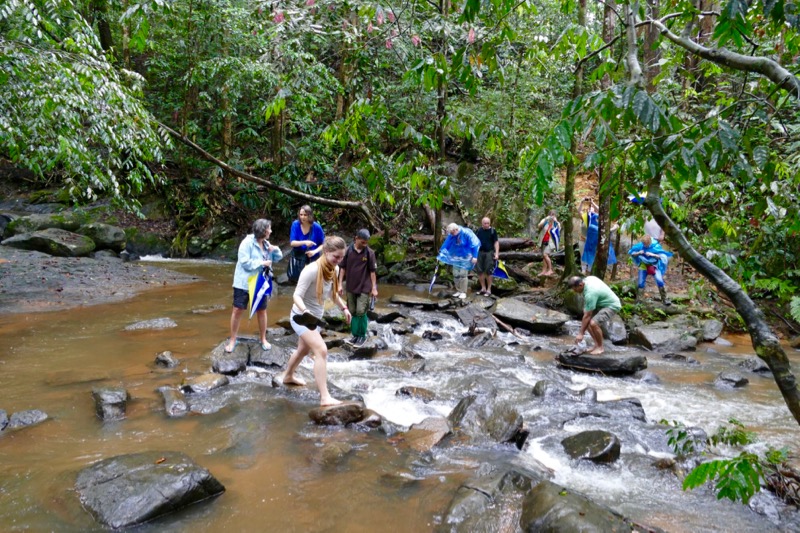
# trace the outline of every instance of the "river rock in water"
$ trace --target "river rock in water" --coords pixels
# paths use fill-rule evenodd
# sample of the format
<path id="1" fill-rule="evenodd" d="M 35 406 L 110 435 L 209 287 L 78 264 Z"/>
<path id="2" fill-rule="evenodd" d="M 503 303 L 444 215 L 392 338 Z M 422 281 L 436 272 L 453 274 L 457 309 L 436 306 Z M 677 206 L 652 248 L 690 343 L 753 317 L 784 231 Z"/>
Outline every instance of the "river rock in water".
<path id="1" fill-rule="evenodd" d="M 581 495 L 572 492 L 549 481 L 542 481 L 528 493 L 523 502 L 523 509 L 519 524 L 522 531 L 528 533 L 549 532 L 553 533 L 582 532 L 630 532 L 633 528 L 623 517 Z"/>
<path id="2" fill-rule="evenodd" d="M 9 421 L 8 416 L 5 410 L 0 409 L 0 432 L 2 432 L 7 426 Z"/>
<path id="3" fill-rule="evenodd" d="M 82 504 L 101 524 L 115 529 L 133 526 L 223 493 L 226 488 L 207 470 L 199 466 L 183 453 L 168 451 L 163 452 L 151 451 L 137 454 L 125 455 L 109 458 L 87 467 L 78 474 L 75 486 Z"/>
<path id="4" fill-rule="evenodd" d="M 548 380 L 540 380 L 534 385 L 533 392 L 533 396 L 548 400 L 568 400 L 582 402 L 587 402 L 591 403 L 596 401 L 597 395 L 596 391 L 588 387 L 580 391 L 575 391 L 568 388 L 560 383 Z"/>
<path id="5" fill-rule="evenodd" d="M 128 392 L 125 388 L 119 387 L 110 387 L 106 388 L 97 388 L 92 390 L 92 396 L 95 402 L 96 415 L 102 420 L 119 420 L 125 418 L 127 403 L 129 396 Z"/>
<path id="6" fill-rule="evenodd" d="M 185 415 L 189 412 L 189 408 L 181 392 L 168 386 L 163 386 L 158 389 L 164 400 L 166 414 L 170 417 L 180 417 Z"/>
<path id="7" fill-rule="evenodd" d="M 749 380 L 737 372 L 731 370 L 727 370 L 720 373 L 716 378 L 714 382 L 714 386 L 719 389 L 731 389 L 744 387 L 749 384 Z"/>
<path id="8" fill-rule="evenodd" d="M 496 402 L 496 394 L 469 395 L 460 401 L 447 417 L 451 427 L 456 428 L 456 433 L 474 440 L 479 440 L 488 438 L 495 442 L 504 443 L 512 443 L 521 449 L 529 433 L 523 428 L 523 417 L 510 402 Z"/>
<path id="9" fill-rule="evenodd" d="M 50 417 L 46 413 L 40 410 L 27 410 L 14 413 L 10 416 L 6 429 L 8 430 L 26 427 L 38 424 L 48 419 Z"/>
<path id="10" fill-rule="evenodd" d="M 693 350 L 697 344 L 697 338 L 690 333 L 685 326 L 669 322 L 654 322 L 652 324 L 635 328 L 631 334 L 629 341 L 634 344 L 637 344 L 653 351 L 666 352 L 678 352 L 688 350 Z"/>
<path id="11" fill-rule="evenodd" d="M 747 357 L 744 361 L 739 362 L 737 366 L 745 370 L 755 373 L 763 375 L 767 375 L 771 374 L 771 370 L 767 364 L 767 363 L 757 356 L 752 355 Z"/>
<path id="12" fill-rule="evenodd" d="M 713 341 L 718 338 L 721 334 L 723 330 L 723 324 L 721 321 L 714 319 L 710 319 L 702 322 L 702 340 L 707 342 L 709 341 Z"/>
<path id="13" fill-rule="evenodd" d="M 494 314 L 509 325 L 521 327 L 534 333 L 557 333 L 569 319 L 568 315 L 524 302 L 514 298 L 503 298 L 496 303 Z"/>
<path id="14" fill-rule="evenodd" d="M 125 327 L 125 331 L 150 330 L 160 330 L 173 328 L 177 327 L 177 323 L 170 318 L 166 317 L 147 320 L 131 324 Z"/>
<path id="15" fill-rule="evenodd" d="M 232 352 L 229 353 L 225 351 L 225 347 L 230 341 L 226 339 L 212 351 L 211 356 L 212 370 L 218 374 L 231 375 L 237 375 L 245 369 L 248 363 L 251 345 L 238 339 Z M 259 350 L 261 346 L 256 346 Z"/>
<path id="16" fill-rule="evenodd" d="M 348 424 L 355 423 L 363 419 L 365 412 L 365 406 L 359 402 L 348 402 L 331 406 L 324 406 L 313 409 L 309 412 L 309 417 L 315 424 L 326 426 L 339 425 L 344 426 Z"/>
<path id="17" fill-rule="evenodd" d="M 599 373 L 612 376 L 627 375 L 632 375 L 641 370 L 647 368 L 647 358 L 641 354 L 611 354 L 605 353 L 599 356 L 581 355 L 576 355 L 566 352 L 556 356 L 555 360 L 560 366 L 574 370 L 592 373 Z"/>
<path id="18" fill-rule="evenodd" d="M 441 442 L 447 436 L 451 434 L 451 428 L 447 419 L 440 417 L 430 417 L 425 419 L 421 422 L 413 425 L 403 435 L 401 439 L 413 449 L 419 452 L 425 452 L 430 450 Z"/>
<path id="19" fill-rule="evenodd" d="M 180 361 L 175 357 L 173 355 L 171 351 L 164 351 L 156 354 L 155 362 L 156 366 L 163 368 L 173 368 L 179 365 Z"/>
<path id="20" fill-rule="evenodd" d="M 436 399 L 436 396 L 434 392 L 421 387 L 409 386 L 404 386 L 396 391 L 395 395 L 399 397 L 404 397 L 420 399 L 424 403 L 428 403 Z"/>
<path id="21" fill-rule="evenodd" d="M 185 393 L 205 393 L 229 384 L 229 379 L 227 376 L 214 373 L 207 373 L 202 375 L 188 378 L 181 387 L 181 390 Z"/>
<path id="22" fill-rule="evenodd" d="M 562 440 L 562 445 L 569 456 L 574 459 L 586 459 L 598 463 L 612 463 L 619 459 L 621 446 L 619 439 L 611 433 L 600 430 L 591 430 L 582 432 L 568 437 Z"/>
<path id="23" fill-rule="evenodd" d="M 394 294 L 390 299 L 391 303 L 408 306 L 416 307 L 420 307 L 423 309 L 431 310 L 436 309 L 439 307 L 437 302 L 428 298 L 418 296 Z"/>

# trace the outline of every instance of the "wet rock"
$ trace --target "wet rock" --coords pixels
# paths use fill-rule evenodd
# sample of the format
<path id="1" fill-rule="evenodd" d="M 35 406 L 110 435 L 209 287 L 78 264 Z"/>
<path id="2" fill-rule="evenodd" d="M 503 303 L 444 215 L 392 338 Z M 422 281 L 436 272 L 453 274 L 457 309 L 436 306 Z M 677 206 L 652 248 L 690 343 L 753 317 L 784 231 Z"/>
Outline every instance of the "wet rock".
<path id="1" fill-rule="evenodd" d="M 743 361 L 739 362 L 737 366 L 745 370 L 763 375 L 770 375 L 771 371 L 767 363 L 762 360 L 757 356 L 753 355 L 748 357 Z"/>
<path id="2" fill-rule="evenodd" d="M 185 415 L 188 413 L 189 409 L 183 395 L 180 391 L 167 386 L 163 386 L 158 389 L 164 400 L 166 414 L 170 417 L 180 417 Z"/>
<path id="3" fill-rule="evenodd" d="M 357 346 L 347 343 L 343 344 L 344 348 L 348 354 L 348 358 L 352 360 L 358 360 L 371 359 L 377 354 L 379 349 L 386 346 L 384 341 L 378 337 L 367 337 L 367 339 L 362 345 Z"/>
<path id="4" fill-rule="evenodd" d="M 18 429 L 38 424 L 48 419 L 49 417 L 46 413 L 40 410 L 28 410 L 24 411 L 13 413 L 9 419 L 6 430 Z"/>
<path id="5" fill-rule="evenodd" d="M 95 243 L 97 250 L 111 250 L 118 253 L 124 250 L 126 245 L 126 236 L 124 232 L 121 228 L 112 225 L 96 222 L 80 226 L 75 232 L 88 237 Z"/>
<path id="6" fill-rule="evenodd" d="M 92 390 L 92 396 L 94 400 L 96 413 L 97 417 L 104 421 L 111 420 L 120 420 L 125 418 L 127 403 L 129 396 L 128 391 L 121 387 L 110 387 L 108 388 L 97 388 Z"/>
<path id="7" fill-rule="evenodd" d="M 384 324 L 393 322 L 403 316 L 399 309 L 390 307 L 376 306 L 374 309 L 367 312 L 368 318 L 380 324 Z"/>
<path id="8" fill-rule="evenodd" d="M 714 382 L 714 386 L 719 389 L 728 389 L 744 387 L 749 384 L 749 380 L 737 372 L 731 370 L 727 370 L 720 373 L 716 378 Z"/>
<path id="9" fill-rule="evenodd" d="M 177 323 L 170 318 L 166 317 L 147 320 L 131 324 L 125 327 L 125 331 L 154 330 L 163 330 L 177 327 Z"/>
<path id="10" fill-rule="evenodd" d="M 2 241 L 2 245 L 20 249 L 38 251 L 52 256 L 65 257 L 87 257 L 95 248 L 95 243 L 88 237 L 60 229 L 50 229 L 20 234 Z"/>
<path id="11" fill-rule="evenodd" d="M 100 250 L 91 253 L 89 257 L 99 261 L 121 261 L 118 253 L 111 250 Z"/>
<path id="12" fill-rule="evenodd" d="M 83 470 L 78 474 L 75 486 L 82 504 L 101 524 L 115 529 L 134 526 L 223 493 L 226 488 L 205 469 L 195 463 L 184 453 L 151 451 L 137 454 L 118 456 L 101 461 Z"/>
<path id="13" fill-rule="evenodd" d="M 440 417 L 430 417 L 417 424 L 413 424 L 408 431 L 402 434 L 402 440 L 411 448 L 419 452 L 425 452 L 430 450 L 440 443 L 445 437 L 451 434 L 451 428 L 447 419 Z"/>
<path id="14" fill-rule="evenodd" d="M 662 354 L 662 359 L 672 361 L 694 365 L 699 365 L 700 363 L 695 359 L 691 357 L 684 354 L 676 353 L 668 353 L 663 355 Z"/>
<path id="15" fill-rule="evenodd" d="M 415 335 L 409 335 L 406 339 L 399 353 L 399 357 L 412 358 L 423 358 L 422 354 L 428 352 L 436 352 L 437 349 L 434 343 Z"/>
<path id="16" fill-rule="evenodd" d="M 629 341 L 634 344 L 637 344 L 653 351 L 666 352 L 678 352 L 693 349 L 697 346 L 697 338 L 689 334 L 685 327 L 666 322 L 656 322 L 646 326 L 639 326 L 632 331 Z"/>
<path id="17" fill-rule="evenodd" d="M 490 439 L 495 442 L 504 443 L 514 443 L 520 450 L 528 435 L 523 426 L 523 418 L 513 405 L 507 402 L 496 402 L 496 394 L 469 395 L 460 401 L 448 416 L 448 421 L 455 430 L 457 434 L 475 440 Z"/>
<path id="18" fill-rule="evenodd" d="M 392 324 L 391 329 L 392 332 L 397 335 L 408 335 L 412 333 L 419 323 L 414 319 L 410 317 L 404 317 Z"/>
<path id="19" fill-rule="evenodd" d="M 477 335 L 467 338 L 466 342 L 464 343 L 465 347 L 476 349 L 477 348 L 501 348 L 507 345 L 505 341 L 495 337 L 492 333 L 484 332 Z"/>
<path id="20" fill-rule="evenodd" d="M 568 437 L 562 440 L 562 445 L 569 456 L 574 459 L 586 459 L 596 463 L 612 463 L 619 459 L 621 447 L 619 439 L 614 435 L 608 432 L 600 430 L 594 430 L 590 431 L 585 431 Z"/>
<path id="21" fill-rule="evenodd" d="M 515 470 L 501 472 L 493 472 L 488 476 L 471 479 L 459 487 L 449 505 L 444 517 L 440 531 L 471 533 L 476 531 L 489 532 L 515 531 L 513 524 L 509 524 L 509 517 L 515 516 L 518 511 L 520 501 L 536 482 L 529 474 Z"/>
<path id="22" fill-rule="evenodd" d="M 225 340 L 214 349 L 211 354 L 211 364 L 213 372 L 226 375 L 237 375 L 245 369 L 248 363 L 251 344 L 238 340 L 232 352 L 228 353 L 224 349 L 229 340 Z M 256 347 L 260 350 L 260 346 Z"/>
<path id="23" fill-rule="evenodd" d="M 156 366 L 163 368 L 174 368 L 180 364 L 180 361 L 175 357 L 173 355 L 171 351 L 164 351 L 157 354 L 155 360 Z"/>
<path id="24" fill-rule="evenodd" d="M 214 373 L 208 373 L 196 377 L 188 378 L 181 387 L 182 392 L 187 394 L 194 393 L 205 393 L 229 384 L 229 379 L 227 376 Z"/>
<path id="25" fill-rule="evenodd" d="M 419 357 L 420 358 L 412 359 L 393 361 L 385 361 L 381 363 L 387 367 L 404 373 L 413 374 L 419 373 L 425 370 L 426 362 L 423 358 Z"/>
<path id="26" fill-rule="evenodd" d="M 9 420 L 8 416 L 6 411 L 0 409 L 0 432 L 1 432 L 8 426 Z"/>
<path id="27" fill-rule="evenodd" d="M 226 309 L 226 307 L 220 304 L 218 305 L 211 305 L 211 306 L 194 309 L 191 312 L 194 314 L 208 314 Z"/>
<path id="28" fill-rule="evenodd" d="M 524 328 L 535 333 L 557 333 L 569 319 L 568 315 L 524 302 L 514 298 L 504 298 L 497 302 L 494 314 L 508 324 Z"/>
<path id="29" fill-rule="evenodd" d="M 589 415 L 598 416 L 615 419 L 629 420 L 630 419 L 645 422 L 647 421 L 645 412 L 641 402 L 638 398 L 623 398 L 620 399 L 598 402 L 593 406 L 592 411 L 588 412 Z"/>
<path id="30" fill-rule="evenodd" d="M 382 427 L 384 422 L 382 416 L 376 412 L 370 409 L 365 409 L 362 419 L 349 425 L 354 429 L 366 431 Z"/>
<path id="31" fill-rule="evenodd" d="M 425 404 L 436 399 L 436 396 L 434 392 L 424 388 L 412 386 L 404 386 L 396 391 L 395 395 L 399 397 L 408 397 L 422 400 Z"/>
<path id="32" fill-rule="evenodd" d="M 435 330 L 425 330 L 422 334 L 422 338 L 428 340 L 433 341 L 437 341 L 442 339 L 445 335 L 441 331 Z"/>
<path id="33" fill-rule="evenodd" d="M 789 340 L 789 344 L 792 348 L 799 349 L 800 349 L 800 335 Z"/>
<path id="34" fill-rule="evenodd" d="M 294 334 L 289 336 L 270 337 L 271 349 L 266 351 L 262 350 L 257 340 L 250 346 L 249 365 L 255 366 L 272 370 L 276 370 L 285 368 L 291 355 L 297 346 L 297 338 Z"/>
<path id="35" fill-rule="evenodd" d="M 534 385 L 533 392 L 533 396 L 548 400 L 554 400 L 589 401 L 593 401 L 592 396 L 596 401 L 596 391 L 588 388 L 580 392 L 572 390 L 560 383 L 548 380 L 540 380 Z M 594 394 L 589 393 L 586 391 L 592 391 Z"/>
<path id="36" fill-rule="evenodd" d="M 391 297 L 390 302 L 394 304 L 405 305 L 403 306 L 419 307 L 423 309 L 432 310 L 438 308 L 438 302 L 424 297 L 409 295 L 404 295 L 396 294 Z"/>
<path id="37" fill-rule="evenodd" d="M 721 337 L 719 337 L 714 340 L 714 344 L 719 345 L 717 346 L 732 347 L 733 343 Z"/>
<path id="38" fill-rule="evenodd" d="M 704 342 L 713 341 L 718 338 L 721 334 L 723 329 L 723 324 L 721 321 L 714 319 L 705 320 L 702 324 L 702 332 L 701 337 Z"/>
<path id="39" fill-rule="evenodd" d="M 543 481 L 527 494 L 523 502 L 522 514 L 519 523 L 521 530 L 527 533 L 541 532 L 562 533 L 582 531 L 600 533 L 627 532 L 633 529 L 621 516 L 581 495 L 570 491 L 549 481 Z"/>
<path id="40" fill-rule="evenodd" d="M 614 315 L 611 321 L 602 324 L 601 327 L 604 337 L 612 342 L 612 344 L 623 344 L 627 342 L 628 338 L 628 334 L 623 319 L 618 315 Z"/>
<path id="41" fill-rule="evenodd" d="M 326 330 L 322 332 L 322 337 L 325 343 L 327 348 L 330 350 L 344 345 L 346 340 L 352 336 L 348 333 L 339 332 L 337 331 Z"/>
<path id="42" fill-rule="evenodd" d="M 365 407 L 362 403 L 352 402 L 347 402 L 337 405 L 324 407 L 320 407 L 313 409 L 308 413 L 310 418 L 315 424 L 326 426 L 340 425 L 342 426 L 360 421 L 364 418 Z"/>
<path id="43" fill-rule="evenodd" d="M 612 376 L 632 375 L 641 370 L 647 368 L 647 359 L 644 355 L 638 354 L 611 354 L 605 353 L 599 356 L 579 355 L 575 355 L 568 353 L 563 353 L 556 356 L 555 360 L 560 366 L 574 370 L 591 373 L 599 373 Z"/>
<path id="44" fill-rule="evenodd" d="M 464 326 L 468 328 L 482 328 L 491 330 L 496 329 L 496 324 L 490 313 L 487 312 L 482 306 L 475 304 L 471 304 L 464 307 L 460 308 L 455 311 L 459 319 Z M 494 302 L 489 298 L 490 305 Z"/>
<path id="45" fill-rule="evenodd" d="M 651 384 L 657 384 L 661 383 L 660 377 L 654 373 L 650 371 L 640 371 L 635 374 L 634 378 L 644 383 Z"/>
<path id="46" fill-rule="evenodd" d="M 346 442 L 331 442 L 325 444 L 319 449 L 316 452 L 312 458 L 312 461 L 323 466 L 330 467 L 341 464 L 353 450 L 353 446 Z"/>

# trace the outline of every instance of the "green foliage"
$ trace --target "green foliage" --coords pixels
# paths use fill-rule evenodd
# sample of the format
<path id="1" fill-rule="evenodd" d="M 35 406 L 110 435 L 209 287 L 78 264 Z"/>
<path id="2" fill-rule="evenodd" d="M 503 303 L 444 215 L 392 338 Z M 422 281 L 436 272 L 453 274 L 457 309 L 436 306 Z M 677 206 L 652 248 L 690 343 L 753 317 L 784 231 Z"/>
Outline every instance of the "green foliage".
<path id="1" fill-rule="evenodd" d="M 0 45 L 3 49 L 0 62 L 0 153 L 15 164 L 32 171 L 42 182 L 57 177 L 75 201 L 91 201 L 103 194 L 131 207 L 135 206 L 135 196 L 145 185 L 157 181 L 147 164 L 162 158 L 161 146 L 170 143 L 158 130 L 152 117 L 142 102 L 143 78 L 132 71 L 116 69 L 103 50 L 92 28 L 78 12 L 78 7 L 69 0 L 48 0 L 41 2 L 5 0 L 0 4 Z"/>
<path id="2" fill-rule="evenodd" d="M 790 302 L 790 315 L 796 322 L 800 323 L 800 296 L 793 296 Z"/>
<path id="3" fill-rule="evenodd" d="M 713 482 L 719 500 L 725 498 L 747 504 L 752 496 L 760 490 L 762 484 L 775 465 L 783 463 L 787 457 L 787 449 L 776 450 L 770 447 L 763 457 L 749 451 L 742 451 L 734 457 L 725 459 L 717 459 L 699 464 L 686 477 L 683 482 L 683 490 L 693 489 Z M 733 427 L 721 426 L 713 436 L 706 439 L 704 445 L 715 447 L 722 445 L 733 447 L 742 447 L 757 442 L 755 434 L 746 430 L 739 420 L 731 418 L 728 423 Z M 668 443 L 678 457 L 686 457 L 695 453 L 700 447 L 691 432 L 681 422 L 661 420 L 667 427 Z"/>

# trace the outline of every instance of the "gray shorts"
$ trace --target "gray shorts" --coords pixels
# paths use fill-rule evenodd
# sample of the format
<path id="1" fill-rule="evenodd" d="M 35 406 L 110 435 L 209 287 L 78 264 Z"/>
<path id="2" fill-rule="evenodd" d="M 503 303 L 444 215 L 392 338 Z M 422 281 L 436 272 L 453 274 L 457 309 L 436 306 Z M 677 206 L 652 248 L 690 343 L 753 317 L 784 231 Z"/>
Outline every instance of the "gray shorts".
<path id="1" fill-rule="evenodd" d="M 543 249 L 543 253 L 547 255 L 551 255 L 557 251 L 555 245 L 554 241 L 552 238 L 544 245 Z"/>
<path id="2" fill-rule="evenodd" d="M 600 310 L 596 311 L 592 318 L 599 326 L 605 330 L 606 328 L 617 314 L 617 312 L 611 308 L 601 308 Z"/>
<path id="3" fill-rule="evenodd" d="M 481 274 L 492 274 L 494 270 L 494 251 L 479 251 L 478 258 L 475 268 L 476 273 Z"/>

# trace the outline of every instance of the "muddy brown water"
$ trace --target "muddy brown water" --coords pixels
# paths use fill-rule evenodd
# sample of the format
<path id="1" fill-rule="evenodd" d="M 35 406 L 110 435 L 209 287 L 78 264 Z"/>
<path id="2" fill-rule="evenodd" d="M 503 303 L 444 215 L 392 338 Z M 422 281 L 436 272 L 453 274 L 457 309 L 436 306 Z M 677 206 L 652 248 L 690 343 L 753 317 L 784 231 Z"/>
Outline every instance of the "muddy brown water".
<path id="1" fill-rule="evenodd" d="M 0 530 L 83 531 L 100 529 L 79 503 L 73 488 L 76 472 L 102 458 L 151 450 L 181 450 L 212 472 L 228 489 L 222 496 L 143 526 L 142 531 L 228 530 L 233 531 L 431 531 L 442 521 L 442 515 L 459 485 L 473 474 L 478 465 L 453 459 L 412 483 L 398 483 L 396 475 L 406 469 L 409 453 L 378 432 L 366 434 L 313 427 L 308 418 L 309 405 L 287 400 L 273 400 L 268 408 L 257 397 L 209 415 L 170 419 L 165 416 L 158 386 L 179 384 L 182 377 L 208 369 L 208 353 L 226 337 L 230 313 L 232 264 L 172 263 L 160 265 L 201 276 L 204 281 L 182 286 L 157 288 L 125 302 L 57 312 L 0 316 L 0 408 L 10 413 L 28 409 L 41 409 L 52 417 L 43 424 L 0 436 Z M 673 393 L 643 400 L 649 418 L 702 410 L 705 399 L 693 396 L 692 388 L 713 380 L 716 371 L 656 363 L 650 369 L 685 394 Z M 737 398 L 771 406 L 763 422 L 754 428 L 782 443 L 796 441 L 797 429 L 780 409 L 780 397 L 772 380 L 751 377 L 751 386 Z M 133 397 L 124 421 L 103 423 L 94 416 L 92 386 L 125 386 Z M 321 444 L 346 440 L 355 449 L 344 462 L 330 466 L 316 461 Z M 576 376 L 574 386 L 589 385 L 598 388 L 602 399 L 633 394 L 623 392 L 624 383 L 603 378 Z M 179 327 L 161 331 L 124 331 L 127 324 L 165 316 L 177 321 Z M 676 516 L 656 507 L 649 511 L 631 507 L 634 516 L 670 530 Z M 269 307 L 269 324 L 288 314 L 291 305 L 289 288 L 281 287 Z M 155 354 L 170 349 L 182 362 L 179 369 L 168 372 L 153 369 Z M 565 468 L 555 481 L 580 486 L 582 471 Z M 733 355 L 751 353 L 749 339 L 740 336 L 726 353 Z M 552 353 L 544 351 L 529 354 L 534 364 L 552 365 Z M 382 286 L 381 299 L 408 289 Z M 245 321 L 240 334 L 255 334 L 255 321 Z M 729 404 L 719 407 L 720 417 L 738 410 Z M 733 509 L 728 526 L 732 527 L 742 511 Z M 536 456 L 536 445 L 519 454 Z M 695 357 L 702 362 L 705 356 L 700 350 Z"/>

